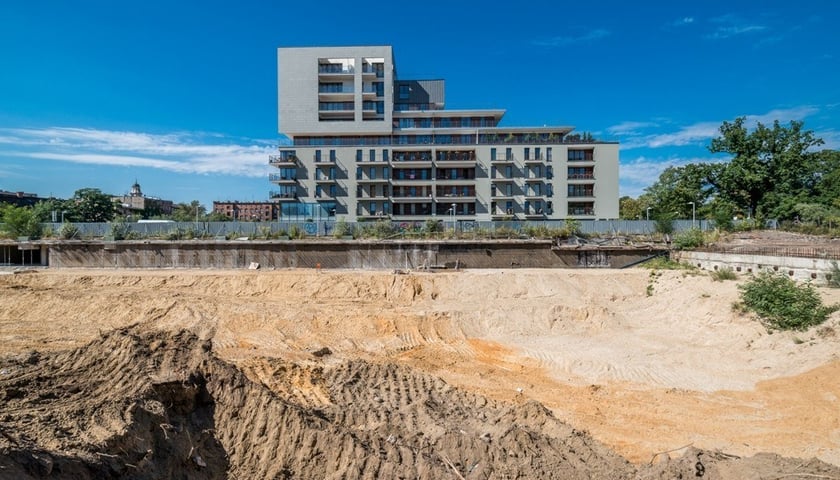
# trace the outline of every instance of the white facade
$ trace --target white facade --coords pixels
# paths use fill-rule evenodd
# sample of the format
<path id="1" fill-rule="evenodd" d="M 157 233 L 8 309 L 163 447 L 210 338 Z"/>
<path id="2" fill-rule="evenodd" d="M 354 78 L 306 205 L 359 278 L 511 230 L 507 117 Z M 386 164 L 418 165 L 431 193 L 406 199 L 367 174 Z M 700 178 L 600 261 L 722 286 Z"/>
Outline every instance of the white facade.
<path id="1" fill-rule="evenodd" d="M 437 217 L 473 220 L 609 219 L 618 217 L 618 143 L 596 142 L 572 134 L 572 127 L 507 128 L 498 126 L 504 110 L 445 110 L 443 80 L 419 81 L 396 79 L 391 47 L 318 47 L 278 49 L 279 130 L 290 137 L 293 145 L 280 147 L 280 152 L 268 161 L 279 170 L 269 178 L 276 186 L 270 197 L 292 209 L 294 204 L 321 204 L 329 215 L 352 220 L 383 218 L 405 221 Z"/>

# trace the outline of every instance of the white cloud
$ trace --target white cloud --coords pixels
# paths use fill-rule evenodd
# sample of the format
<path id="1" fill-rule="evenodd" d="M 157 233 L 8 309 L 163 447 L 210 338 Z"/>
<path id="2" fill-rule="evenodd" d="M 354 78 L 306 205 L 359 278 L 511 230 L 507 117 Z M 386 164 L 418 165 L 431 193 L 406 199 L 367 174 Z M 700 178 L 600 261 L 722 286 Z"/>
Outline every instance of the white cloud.
<path id="1" fill-rule="evenodd" d="M 215 134 L 184 132 L 159 135 L 146 133 L 78 128 L 51 127 L 47 128 L 0 128 L 0 157 L 18 157 L 100 165 L 149 167 L 181 173 L 218 174 L 258 177 L 268 174 L 268 155 L 274 151 L 267 140 L 251 140 L 237 139 L 237 143 L 226 137 Z"/>
<path id="2" fill-rule="evenodd" d="M 627 125 L 642 125 L 646 122 L 624 122 L 607 130 L 624 129 L 625 138 L 621 139 L 620 147 L 623 151 L 641 148 L 659 148 L 664 147 L 708 144 L 709 140 L 719 135 L 719 128 L 724 120 L 699 122 L 689 125 L 680 127 L 675 131 L 644 135 L 640 134 L 632 128 L 623 128 Z M 814 106 L 806 105 L 784 109 L 775 109 L 763 114 L 755 114 L 745 115 L 747 128 L 754 128 L 759 122 L 763 124 L 771 124 L 776 120 L 786 123 L 794 120 L 798 121 L 818 113 L 819 109 Z"/>
<path id="3" fill-rule="evenodd" d="M 629 160 L 621 159 L 619 172 L 620 184 L 620 196 L 626 196 L 637 197 L 643 193 L 645 189 L 654 183 L 665 169 L 672 167 L 678 167 L 693 163 L 716 163 L 728 160 L 727 159 L 716 157 L 703 158 L 699 157 L 693 158 L 650 158 L 642 156 Z"/>
<path id="4" fill-rule="evenodd" d="M 632 135 L 639 134 L 639 130 L 657 126 L 657 124 L 652 122 L 625 121 L 620 124 L 608 127 L 606 130 L 610 135 Z"/>
<path id="5" fill-rule="evenodd" d="M 593 29 L 579 35 L 567 36 L 558 36 L 543 40 L 537 40 L 532 42 L 534 45 L 548 47 L 556 47 L 565 46 L 573 44 L 590 42 L 596 40 L 609 36 L 611 32 L 604 29 Z"/>
<path id="6" fill-rule="evenodd" d="M 668 23 L 665 27 L 680 27 L 690 25 L 695 22 L 695 17 L 683 17 Z"/>
<path id="7" fill-rule="evenodd" d="M 734 14 L 728 14 L 710 19 L 710 22 L 717 24 L 716 29 L 711 33 L 704 36 L 709 39 L 725 39 L 740 35 L 749 34 L 754 34 L 768 30 L 767 26 L 747 21 Z"/>

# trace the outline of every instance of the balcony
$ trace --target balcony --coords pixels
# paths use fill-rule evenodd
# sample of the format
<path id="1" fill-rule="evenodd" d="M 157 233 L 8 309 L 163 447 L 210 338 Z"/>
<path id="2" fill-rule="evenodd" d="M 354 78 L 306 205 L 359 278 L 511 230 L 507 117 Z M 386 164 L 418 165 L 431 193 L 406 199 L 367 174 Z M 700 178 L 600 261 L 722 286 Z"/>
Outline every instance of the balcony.
<path id="1" fill-rule="evenodd" d="M 316 183 L 320 184 L 324 184 L 335 183 L 337 179 L 333 176 L 323 175 L 316 175 L 315 180 Z"/>
<path id="2" fill-rule="evenodd" d="M 355 69 L 353 65 L 337 64 L 319 64 L 318 69 L 319 79 L 336 79 L 338 80 L 349 79 L 353 77 L 355 73 Z"/>
<path id="3" fill-rule="evenodd" d="M 386 178 L 378 178 L 362 177 L 356 179 L 356 184 L 387 184 L 390 180 Z"/>
<path id="4" fill-rule="evenodd" d="M 298 157 L 294 155 L 269 155 L 269 164 L 276 167 L 298 167 Z"/>
<path id="5" fill-rule="evenodd" d="M 435 161 L 435 165 L 439 168 L 453 168 L 474 167 L 476 163 L 476 156 L 474 151 L 438 151 Z"/>
<path id="6" fill-rule="evenodd" d="M 270 191 L 269 196 L 270 200 L 278 202 L 292 202 L 297 201 L 298 197 L 297 193 L 289 192 Z"/>
<path id="7" fill-rule="evenodd" d="M 422 151 L 394 151 L 392 154 L 391 161 L 394 167 L 432 167 L 432 154 L 430 150 L 424 150 Z"/>
<path id="8" fill-rule="evenodd" d="M 491 165 L 513 164 L 515 160 L 515 156 L 512 154 L 508 155 L 497 155 L 496 158 L 491 158 Z"/>
<path id="9" fill-rule="evenodd" d="M 495 192 L 491 192 L 491 199 L 494 200 L 508 200 L 512 199 L 514 196 L 512 189 L 510 192 L 498 190 Z"/>
<path id="10" fill-rule="evenodd" d="M 538 155 L 532 155 L 524 159 L 524 163 L 527 165 L 536 165 L 544 163 L 544 158 L 542 154 Z"/>
<path id="11" fill-rule="evenodd" d="M 512 177 L 508 177 L 498 176 L 499 177 L 491 178 L 491 183 L 514 183 L 514 179 Z"/>
<path id="12" fill-rule="evenodd" d="M 282 185 L 293 185 L 297 183 L 297 179 L 296 176 L 292 176 L 276 174 L 269 174 L 269 181 L 275 183 Z"/>
<path id="13" fill-rule="evenodd" d="M 568 181 L 594 180 L 594 174 L 569 174 L 567 177 Z"/>

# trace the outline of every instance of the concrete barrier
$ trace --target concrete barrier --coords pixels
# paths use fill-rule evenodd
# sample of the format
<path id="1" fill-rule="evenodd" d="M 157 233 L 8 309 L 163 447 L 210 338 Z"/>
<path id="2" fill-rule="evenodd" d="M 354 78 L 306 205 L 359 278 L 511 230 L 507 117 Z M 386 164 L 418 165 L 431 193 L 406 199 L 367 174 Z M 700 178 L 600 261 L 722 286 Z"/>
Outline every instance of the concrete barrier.
<path id="1" fill-rule="evenodd" d="M 704 270 L 715 270 L 728 267 L 741 274 L 756 273 L 763 271 L 779 272 L 799 281 L 808 281 L 818 284 L 826 284 L 831 277 L 832 267 L 832 261 L 828 259 L 746 254 L 687 251 L 682 251 L 674 254 L 674 258 L 682 262 L 694 265 Z"/>

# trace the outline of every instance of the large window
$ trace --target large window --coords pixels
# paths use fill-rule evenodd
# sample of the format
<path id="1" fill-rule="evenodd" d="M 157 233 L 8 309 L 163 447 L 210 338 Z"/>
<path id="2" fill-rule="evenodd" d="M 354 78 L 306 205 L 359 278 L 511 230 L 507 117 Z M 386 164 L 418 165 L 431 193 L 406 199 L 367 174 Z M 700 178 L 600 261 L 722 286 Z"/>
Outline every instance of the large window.
<path id="1" fill-rule="evenodd" d="M 594 154 L 593 150 L 589 149 L 585 150 L 577 149 L 569 149 L 568 152 L 568 161 L 590 161 L 594 160 Z"/>

